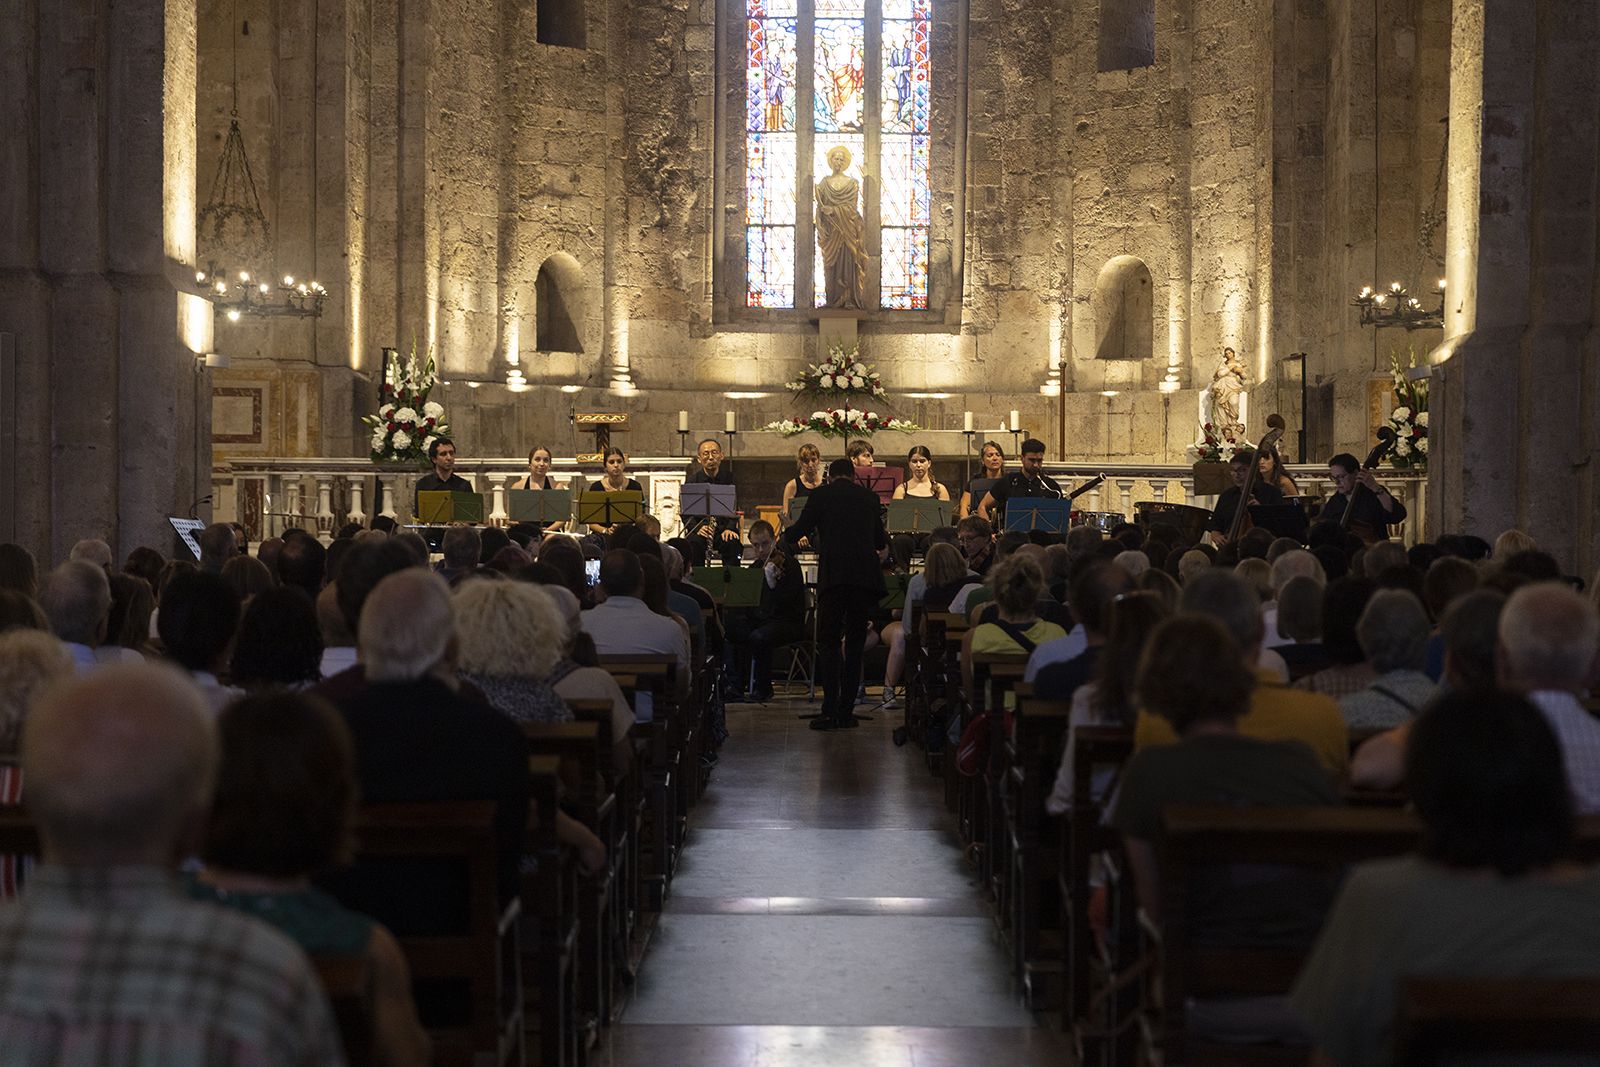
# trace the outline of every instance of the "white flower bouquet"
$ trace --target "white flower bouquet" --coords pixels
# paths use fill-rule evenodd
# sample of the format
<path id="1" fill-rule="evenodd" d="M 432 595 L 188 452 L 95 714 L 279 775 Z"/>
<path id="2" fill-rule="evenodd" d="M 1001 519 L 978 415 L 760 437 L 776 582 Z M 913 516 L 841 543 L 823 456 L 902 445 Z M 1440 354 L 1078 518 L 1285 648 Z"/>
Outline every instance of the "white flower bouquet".
<path id="1" fill-rule="evenodd" d="M 428 451 L 436 439 L 449 433 L 442 405 L 428 399 L 429 392 L 438 382 L 435 359 L 431 349 L 419 366 L 414 340 L 410 356 L 404 361 L 394 360 L 388 365 L 381 388 L 382 402 L 376 414 L 365 416 L 362 421 L 373 431 L 369 444 L 370 456 L 374 463 L 408 463 L 426 467 L 428 461 Z"/>
<path id="2" fill-rule="evenodd" d="M 1412 380 L 1405 372 L 1407 367 L 1415 367 L 1417 357 L 1414 349 L 1410 349 L 1408 363 L 1403 367 L 1398 350 L 1391 351 L 1391 372 L 1395 405 L 1388 416 L 1387 425 L 1394 435 L 1394 446 L 1389 454 L 1389 461 L 1396 469 L 1417 469 L 1426 467 L 1428 452 L 1428 381 L 1424 379 Z"/>
<path id="3" fill-rule="evenodd" d="M 882 431 L 909 433 L 920 429 L 917 425 L 908 421 L 883 415 L 875 411 L 849 408 L 835 408 L 814 411 L 806 419 L 785 419 L 768 424 L 765 429 L 778 432 L 788 437 L 810 432 L 826 437 L 846 438 L 870 435 Z"/>
<path id="4" fill-rule="evenodd" d="M 808 368 L 797 380 L 787 383 L 787 388 L 802 395 L 885 397 L 887 392 L 877 371 L 859 360 L 859 345 L 834 345 L 829 349 L 827 358 L 823 362 Z"/>

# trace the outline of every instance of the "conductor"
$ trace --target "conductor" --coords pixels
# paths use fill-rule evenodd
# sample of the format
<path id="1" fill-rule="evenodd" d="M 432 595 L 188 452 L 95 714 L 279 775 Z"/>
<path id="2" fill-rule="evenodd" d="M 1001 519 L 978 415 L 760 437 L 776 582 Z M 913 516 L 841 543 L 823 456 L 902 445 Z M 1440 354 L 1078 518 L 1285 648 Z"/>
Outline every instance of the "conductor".
<path id="1" fill-rule="evenodd" d="M 847 458 L 830 463 L 828 483 L 811 492 L 800 515 L 784 532 L 785 541 L 792 547 L 808 536 L 819 552 L 817 624 L 818 659 L 824 694 L 821 715 L 810 723 L 812 729 L 825 730 L 854 727 L 859 724 L 852 711 L 860 682 L 862 656 L 869 615 L 885 591 L 880 561 L 888 543 L 877 494 L 855 482 L 852 464 Z M 842 663 L 837 652 L 842 636 L 844 647 Z"/>

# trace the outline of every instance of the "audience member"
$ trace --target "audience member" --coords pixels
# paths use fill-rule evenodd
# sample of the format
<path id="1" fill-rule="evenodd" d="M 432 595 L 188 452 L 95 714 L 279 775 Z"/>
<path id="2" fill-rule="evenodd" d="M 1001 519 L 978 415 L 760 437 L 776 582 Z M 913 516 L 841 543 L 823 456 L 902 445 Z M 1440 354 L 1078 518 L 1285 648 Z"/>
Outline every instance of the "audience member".
<path id="1" fill-rule="evenodd" d="M 959 551 L 947 541 L 930 541 L 922 570 L 908 580 L 906 602 L 909 608 L 919 604 L 923 613 L 947 611 L 951 600 L 968 581 L 971 573 Z M 882 637 L 889 650 L 885 670 L 885 707 L 898 706 L 892 691 L 901 684 L 904 671 L 906 639 L 905 622 L 896 619 L 884 629 Z M 913 600 L 911 589 L 913 584 L 920 584 L 918 596 Z"/>
<path id="2" fill-rule="evenodd" d="M 324 1065 L 343 1059 L 325 996 L 301 949 L 278 932 L 253 919 L 182 899 L 169 865 L 185 853 L 207 806 L 217 760 L 215 736 L 201 697 L 187 680 L 167 666 L 115 665 L 48 694 L 34 708 L 24 734 L 23 759 L 29 810 L 39 828 L 44 857 L 21 899 L 0 907 L 0 1023 L 12 1055 L 58 1050 L 70 1061 L 157 1064 L 214 1062 L 225 1049 L 229 1062 Z"/>
<path id="3" fill-rule="evenodd" d="M 1135 579 L 1134 586 L 1136 591 L 1149 592 L 1155 594 L 1164 604 L 1169 614 L 1175 610 L 1181 593 L 1181 588 L 1177 580 L 1163 570 L 1153 567 Z"/>
<path id="4" fill-rule="evenodd" d="M 1504 531 L 1495 539 L 1490 559 L 1493 564 L 1503 564 L 1513 556 L 1522 552 L 1536 550 L 1538 545 L 1532 536 L 1518 529 L 1513 528 Z"/>
<path id="5" fill-rule="evenodd" d="M 462 677 L 480 688 L 494 708 L 519 721 L 534 722 L 572 721 L 573 712 L 547 681 L 550 673 L 562 657 L 565 643 L 565 619 L 543 588 L 525 582 L 467 580 L 452 594 L 459 644 L 457 667 Z"/>
<path id="6" fill-rule="evenodd" d="M 553 567 L 562 575 L 565 587 L 585 606 L 592 604 L 593 599 L 586 576 L 586 569 L 584 555 L 576 540 L 570 537 L 555 535 L 546 537 L 540 542 L 537 561 Z"/>
<path id="7" fill-rule="evenodd" d="M 278 577 L 278 561 L 284 545 L 283 538 L 273 537 L 261 541 L 257 549 L 256 558 L 264 564 L 277 580 Z"/>
<path id="8" fill-rule="evenodd" d="M 356 665 L 355 636 L 346 623 L 338 605 L 336 584 L 329 584 L 319 593 L 314 605 L 317 623 L 323 646 L 323 653 L 318 675 L 324 679 L 332 678 Z"/>
<path id="9" fill-rule="evenodd" d="M 0 590 L 17 592 L 31 599 L 38 595 L 38 586 L 35 559 L 23 546 L 12 543 L 0 543 Z"/>
<path id="10" fill-rule="evenodd" d="M 1555 582 L 1526 585 L 1508 597 L 1499 620 L 1499 673 L 1502 687 L 1524 693 L 1549 723 L 1562 752 L 1576 810 L 1582 815 L 1600 813 L 1600 721 L 1587 712 L 1580 701 L 1594 678 L 1597 648 L 1600 644 L 1600 621 L 1593 607 L 1572 589 Z"/>
<path id="11" fill-rule="evenodd" d="M 998 608 L 998 618 L 971 627 L 964 636 L 961 656 L 964 676 L 970 688 L 973 673 L 972 656 L 982 654 L 1031 654 L 1046 642 L 1066 637 L 1062 626 L 1038 618 L 1038 601 L 1044 589 L 1044 574 L 1039 562 L 1027 553 L 1013 552 L 996 564 L 987 579 Z"/>
<path id="12" fill-rule="evenodd" d="M 197 540 L 200 547 L 201 553 L 198 565 L 202 572 L 219 575 L 226 561 L 238 554 L 236 533 L 230 523 L 214 523 L 202 530 Z"/>
<path id="13" fill-rule="evenodd" d="M 220 574 L 223 579 L 234 591 L 242 603 L 258 593 L 274 587 L 275 583 L 272 575 L 265 564 L 251 556 L 235 555 L 223 565 Z"/>
<path id="14" fill-rule="evenodd" d="M 980 578 L 986 574 L 995 561 L 994 531 L 990 521 L 972 513 L 957 523 L 957 543 L 966 561 L 968 570 Z"/>
<path id="15" fill-rule="evenodd" d="M 50 632 L 50 625 L 38 603 L 30 597 L 11 589 L 0 589 L 0 634 L 13 629 L 31 629 Z"/>
<path id="16" fill-rule="evenodd" d="M 148 637 L 150 620 L 154 610 L 154 595 L 150 586 L 143 579 L 124 573 L 111 575 L 109 581 L 111 604 L 108 612 L 106 646 L 117 646 L 143 653 L 149 643 Z"/>
<path id="17" fill-rule="evenodd" d="M 1443 556 L 1429 566 L 1424 576 L 1423 603 L 1431 618 L 1437 621 L 1442 619 L 1447 609 L 1456 599 L 1477 588 L 1479 580 L 1477 569 L 1471 564 L 1457 557 Z"/>
<path id="18" fill-rule="evenodd" d="M 312 697 L 283 693 L 246 697 L 224 711 L 217 722 L 220 753 L 215 789 L 201 851 L 205 866 L 187 883 L 190 897 L 236 910 L 271 925 L 313 956 L 367 959 L 371 967 L 375 1059 L 381 1063 L 426 1065 L 431 1062 L 429 1038 L 417 1018 L 407 962 L 392 934 L 368 917 L 350 910 L 311 883 L 311 877 L 352 859 L 353 823 L 357 802 L 351 739 L 342 718 L 327 703 Z M 287 587 L 276 592 L 306 601 L 303 591 Z"/>
<path id="19" fill-rule="evenodd" d="M 1563 577 L 1560 567 L 1555 558 L 1547 553 L 1534 549 L 1514 553 L 1501 564 L 1498 572 L 1500 576 L 1515 576 L 1527 582 L 1561 581 Z"/>
<path id="20" fill-rule="evenodd" d="M 1144 551 L 1129 549 L 1120 552 L 1112 559 L 1112 563 L 1121 568 L 1133 579 L 1137 579 L 1150 569 L 1151 561 L 1149 557 Z"/>
<path id="21" fill-rule="evenodd" d="M 480 550 L 478 562 L 482 565 L 488 565 L 500 551 L 511 544 L 511 537 L 503 528 L 492 526 L 485 526 L 478 529 L 480 541 Z"/>
<path id="22" fill-rule="evenodd" d="M 1373 583 L 1362 577 L 1348 575 L 1331 581 L 1324 590 L 1322 608 L 1322 642 L 1324 650 L 1333 665 L 1296 680 L 1293 684 L 1296 688 L 1337 698 L 1359 691 L 1374 680 L 1376 673 L 1366 661 L 1356 634 L 1356 624 L 1374 590 Z"/>
<path id="23" fill-rule="evenodd" d="M 674 590 L 667 567 L 665 547 L 657 540 L 642 532 L 635 532 L 622 547 L 629 548 L 640 556 L 641 564 L 646 567 L 646 600 L 653 603 L 658 586 L 668 612 L 683 621 L 688 628 L 692 639 L 704 648 L 706 630 L 699 603 L 692 597 Z M 803 581 L 795 570 L 795 586 L 803 591 Z M 761 520 L 751 526 L 751 536 L 754 537 Z M 656 566 L 647 561 L 653 560 L 661 564 L 658 575 Z M 764 564 L 767 557 L 760 554 L 760 562 Z M 768 531 L 772 529 L 771 524 L 765 524 Z"/>
<path id="24" fill-rule="evenodd" d="M 1276 629 L 1285 641 L 1272 649 L 1285 661 L 1293 681 L 1327 667 L 1330 661 L 1321 640 L 1324 585 L 1313 577 L 1299 575 L 1289 579 L 1278 591 L 1274 620 Z"/>
<path id="25" fill-rule="evenodd" d="M 1233 569 L 1234 573 L 1248 584 L 1257 594 L 1262 606 L 1263 612 L 1272 607 L 1275 589 L 1272 577 L 1272 568 L 1263 557 L 1247 557 L 1240 560 Z"/>
<path id="26" fill-rule="evenodd" d="M 74 674 L 74 663 L 61 642 L 46 632 L 30 629 L 17 629 L 0 634 L 0 760 L 10 760 L 18 754 L 23 728 L 30 705 L 50 685 L 70 679 Z M 17 804 L 20 799 L 20 781 L 13 781 L 7 774 L 9 764 L 0 762 L 0 806 Z M 0 895 L 4 895 L 4 885 L 0 885 Z"/>
<path id="27" fill-rule="evenodd" d="M 1212 567 L 1212 557 L 1197 547 L 1188 550 L 1179 557 L 1177 565 L 1177 578 L 1182 585 L 1186 585 L 1200 574 L 1204 573 Z"/>
<path id="28" fill-rule="evenodd" d="M 1357 623 L 1357 637 L 1366 659 L 1377 675 L 1367 687 L 1339 699 L 1340 710 L 1351 730 L 1387 729 L 1413 718 L 1435 696 L 1436 684 L 1422 671 L 1429 634 L 1428 618 L 1420 602 L 1409 592 L 1391 589 L 1378 591 L 1370 598 Z"/>
<path id="29" fill-rule="evenodd" d="M 1291 1005 L 1306 1023 L 1325 1063 L 1386 1066 L 1394 1062 L 1394 1021 L 1401 980 L 1412 975 L 1507 979 L 1593 975 L 1600 952 L 1600 871 L 1563 862 L 1575 829 L 1561 750 L 1548 724 L 1519 696 L 1488 691 L 1447 695 L 1417 720 L 1406 762 L 1406 780 L 1424 828 L 1418 854 L 1360 865 L 1348 875 L 1295 986 Z"/>
<path id="30" fill-rule="evenodd" d="M 111 595 L 109 581 L 104 569 L 92 563 L 80 560 L 63 563 L 48 575 L 40 591 L 40 604 L 53 632 L 66 646 L 74 661 L 77 674 L 84 675 L 107 663 L 142 659 L 137 652 L 107 643 Z"/>
<path id="31" fill-rule="evenodd" d="M 218 676 L 224 669 L 240 617 L 240 603 L 237 594 L 219 575 L 202 571 L 176 576 L 168 583 L 159 618 L 159 631 L 165 655 L 189 672 L 205 698 L 213 715 L 244 692 L 221 683 Z"/>
<path id="32" fill-rule="evenodd" d="M 429 562 L 430 554 L 428 543 L 422 535 L 412 530 L 402 530 L 393 535 L 393 540 L 409 552 L 414 565 L 418 567 L 427 567 Z"/>
<path id="33" fill-rule="evenodd" d="M 122 573 L 145 580 L 153 592 L 158 585 L 161 573 L 166 562 L 159 552 L 149 547 L 140 546 L 133 549 L 128 555 L 122 566 Z"/>
<path id="34" fill-rule="evenodd" d="M 338 608 L 348 633 L 359 634 L 359 622 L 366 600 L 374 588 L 385 578 L 393 574 L 416 566 L 412 552 L 396 539 L 384 534 L 368 540 L 365 534 L 346 554 L 335 590 Z M 323 672 L 323 681 L 315 687 L 317 694 L 337 704 L 358 693 L 368 683 L 364 666 L 358 662 L 337 673 Z"/>
<path id="35" fill-rule="evenodd" d="M 601 655 L 664 654 L 675 658 L 674 684 L 676 697 L 680 702 L 687 696 L 690 670 L 690 649 L 687 633 L 674 619 L 656 614 L 643 602 L 645 576 L 637 554 L 624 550 L 611 550 L 602 557 L 600 568 L 600 585 L 606 596 L 605 602 L 582 614 L 582 629 L 593 638 L 597 653 Z M 653 713 L 653 702 L 647 692 L 637 694 L 635 712 L 639 721 L 649 721 Z"/>
<path id="36" fill-rule="evenodd" d="M 339 570 L 342 565 L 345 554 L 349 552 L 355 543 L 353 539 L 336 539 L 327 547 L 324 563 L 324 590 L 336 582 Z"/>
<path id="37" fill-rule="evenodd" d="M 1035 695 L 1043 699 L 1071 700 L 1077 688 L 1095 676 L 1100 648 L 1104 642 L 1107 611 L 1113 599 L 1133 588 L 1129 574 L 1116 564 L 1096 560 L 1082 566 L 1071 583 L 1070 606 L 1076 625 L 1072 632 L 1053 642 L 1042 644 L 1030 659 L 1024 678 L 1033 682 Z M 1082 626 L 1082 645 L 1073 639 Z"/>
<path id="38" fill-rule="evenodd" d="M 1348 763 L 1348 732 L 1335 701 L 1319 694 L 1302 692 L 1279 683 L 1271 669 L 1260 667 L 1261 620 L 1254 592 L 1234 575 L 1218 568 L 1196 578 L 1184 589 L 1179 612 L 1200 614 L 1219 620 L 1257 678 L 1246 713 L 1237 719 L 1237 732 L 1262 741 L 1297 741 L 1306 745 L 1330 772 L 1342 776 Z M 1135 732 L 1135 749 L 1173 743 L 1179 738 L 1166 718 L 1146 708 L 1138 716 Z"/>
<path id="39" fill-rule="evenodd" d="M 433 567 L 448 583 L 478 565 L 482 549 L 480 536 L 477 528 L 469 526 L 451 526 L 446 529 L 441 544 L 442 560 Z"/>
<path id="40" fill-rule="evenodd" d="M 233 684 L 250 692 L 268 688 L 305 689 L 317 683 L 322 677 L 324 642 L 315 607 L 302 589 L 285 584 L 258 594 L 245 605 L 232 655 L 229 676 Z"/>
<path id="41" fill-rule="evenodd" d="M 304 535 L 286 539 L 277 559 L 277 579 L 284 585 L 299 588 L 314 600 L 324 584 L 327 561 L 327 551 L 316 537 Z"/>
<path id="42" fill-rule="evenodd" d="M 1296 546 L 1278 554 L 1271 564 L 1270 580 L 1272 594 L 1263 610 L 1264 631 L 1266 635 L 1264 643 L 1267 647 L 1275 648 L 1290 641 L 1278 625 L 1279 595 L 1286 584 L 1295 577 L 1303 576 L 1313 579 L 1319 588 L 1326 586 L 1327 578 L 1323 564 L 1312 554 Z"/>
<path id="43" fill-rule="evenodd" d="M 106 541 L 96 538 L 78 540 L 69 552 L 69 560 L 86 562 L 101 568 L 110 577 L 114 561 L 110 547 Z"/>

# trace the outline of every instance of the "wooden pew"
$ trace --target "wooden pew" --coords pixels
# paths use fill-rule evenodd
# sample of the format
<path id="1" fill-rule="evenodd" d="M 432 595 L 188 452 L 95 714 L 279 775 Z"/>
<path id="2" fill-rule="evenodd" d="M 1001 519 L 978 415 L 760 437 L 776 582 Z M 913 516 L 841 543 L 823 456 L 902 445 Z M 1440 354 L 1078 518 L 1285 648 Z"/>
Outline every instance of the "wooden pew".
<path id="1" fill-rule="evenodd" d="M 347 1067 L 376 1067 L 379 1063 L 376 1048 L 374 988 L 374 968 L 370 956 L 334 956 L 312 955 L 310 960 L 329 1001 L 334 1020 L 339 1029 Z"/>
<path id="2" fill-rule="evenodd" d="M 358 859 L 439 860 L 460 864 L 466 873 L 469 910 L 462 934 L 395 935 L 410 967 L 414 981 L 463 980 L 470 988 L 471 1016 L 462 1026 L 430 1029 L 438 1065 L 476 1065 L 480 1060 L 503 1064 L 521 1064 L 524 1054 L 524 1015 L 516 943 L 521 908 L 516 899 L 502 909 L 498 899 L 496 847 L 493 825 L 495 803 L 489 801 L 364 805 L 357 820 Z M 553 791 L 555 768 L 548 771 Z"/>
<path id="3" fill-rule="evenodd" d="M 1007 787 L 1003 796 L 1011 862 L 1006 896 L 1012 906 L 1010 923 L 1013 973 L 1021 983 L 1029 1008 L 1042 1008 L 1060 986 L 1063 976 L 1061 907 L 1055 883 L 1060 861 L 1060 835 L 1045 813 L 1045 802 L 1053 786 L 1065 744 L 1070 714 L 1070 702 L 1041 700 L 1020 696 L 1010 745 Z"/>
<path id="4" fill-rule="evenodd" d="M 1007 749 L 1009 742 L 1006 707 L 1013 688 L 1022 681 L 1028 657 L 1027 653 L 976 653 L 972 655 L 973 686 L 967 697 L 974 714 L 989 713 L 989 758 L 977 777 L 964 779 L 961 811 L 970 814 L 959 823 L 970 828 L 970 839 L 964 839 L 977 862 L 980 878 L 995 902 L 995 914 L 1004 934 L 1011 914 L 1003 874 L 1009 870 L 1008 836 L 1005 830 L 1003 797 L 1008 771 Z"/>
<path id="5" fill-rule="evenodd" d="M 627 816 L 637 785 L 631 751 L 631 729 L 621 740 L 613 738 L 612 706 L 607 700 L 568 700 L 577 720 L 595 725 L 601 758 L 599 764 L 599 786 L 590 798 L 580 795 L 573 799 L 575 813 L 607 846 L 607 870 L 601 878 L 585 880 L 579 887 L 583 910 L 580 919 L 580 961 L 591 958 L 591 950 L 601 950 L 600 997 L 594 1008 L 600 1025 L 609 1025 L 621 997 L 631 925 L 626 888 L 632 876 L 629 866 L 630 844 L 635 827 Z M 599 946 L 588 944 L 592 907 L 602 908 Z M 626 760 L 614 758 L 624 753 Z M 580 1010 L 585 1010 L 580 995 Z"/>
<path id="6" fill-rule="evenodd" d="M 638 846 L 635 880 L 639 908 L 659 913 L 667 893 L 687 815 L 679 810 L 686 741 L 683 716 L 672 696 L 672 681 L 677 664 L 671 655 L 618 655 L 600 657 L 600 662 L 632 696 L 642 689 L 653 693 L 654 714 L 652 722 L 635 724 L 634 733 L 642 743 L 637 750 L 642 758 L 641 777 L 645 823 Z"/>
<path id="7" fill-rule="evenodd" d="M 1402 982 L 1396 1026 L 1396 1063 L 1417 1067 L 1433 1067 L 1453 1061 L 1462 1053 L 1530 1056 L 1534 1054 L 1592 1055 L 1600 1046 L 1600 978 L 1515 978 L 1499 979 L 1407 979 Z"/>

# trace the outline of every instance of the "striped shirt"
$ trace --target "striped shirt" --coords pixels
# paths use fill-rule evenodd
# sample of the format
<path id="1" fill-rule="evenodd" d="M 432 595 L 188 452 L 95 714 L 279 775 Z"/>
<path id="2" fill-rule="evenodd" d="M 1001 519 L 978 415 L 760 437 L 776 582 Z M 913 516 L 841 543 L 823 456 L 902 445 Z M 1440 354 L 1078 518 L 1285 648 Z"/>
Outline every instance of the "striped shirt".
<path id="1" fill-rule="evenodd" d="M 112 1063 L 123 1065 L 322 1065 L 343 1063 L 342 1051 L 326 998 L 301 949 L 265 924 L 222 907 L 185 900 L 172 873 L 155 867 L 71 868 L 45 863 L 37 867 L 22 898 L 0 905 L 0 1062 L 21 1065 Z"/>
<path id="2" fill-rule="evenodd" d="M 1600 721 L 1588 713 L 1574 694 L 1555 690 L 1537 690 L 1527 694 L 1528 698 L 1541 712 L 1553 731 L 1561 749 L 1576 812 L 1582 816 L 1600 813 Z"/>

